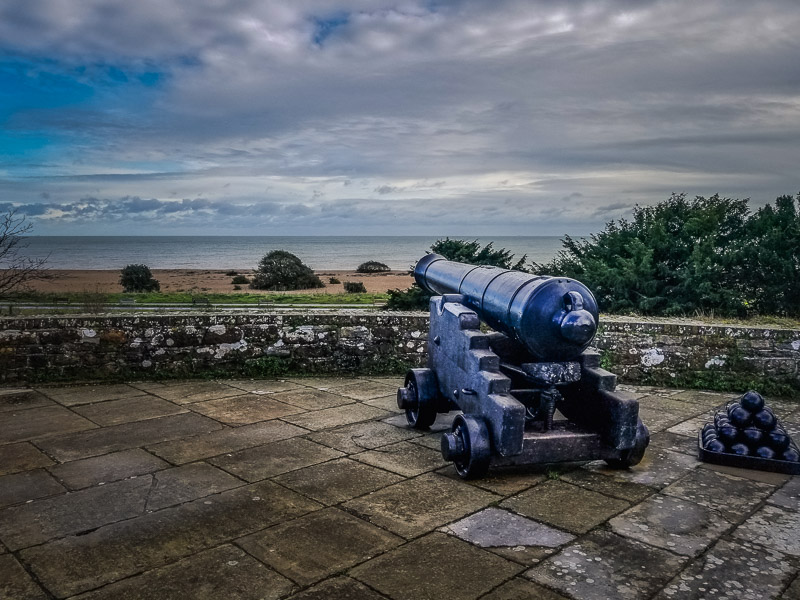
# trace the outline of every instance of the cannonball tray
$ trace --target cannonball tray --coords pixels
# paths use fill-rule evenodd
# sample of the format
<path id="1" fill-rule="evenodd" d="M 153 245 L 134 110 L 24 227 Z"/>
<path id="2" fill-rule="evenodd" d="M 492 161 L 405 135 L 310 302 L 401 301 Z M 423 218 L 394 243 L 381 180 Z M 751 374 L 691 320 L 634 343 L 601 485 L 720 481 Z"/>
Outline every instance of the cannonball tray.
<path id="1" fill-rule="evenodd" d="M 750 456 L 742 456 L 725 452 L 715 452 L 703 448 L 702 429 L 698 435 L 698 456 L 701 461 L 720 465 L 774 472 L 795 475 L 800 475 L 800 462 L 793 462 L 784 460 L 772 459 Z M 791 441 L 790 448 L 798 449 L 795 443 Z"/>

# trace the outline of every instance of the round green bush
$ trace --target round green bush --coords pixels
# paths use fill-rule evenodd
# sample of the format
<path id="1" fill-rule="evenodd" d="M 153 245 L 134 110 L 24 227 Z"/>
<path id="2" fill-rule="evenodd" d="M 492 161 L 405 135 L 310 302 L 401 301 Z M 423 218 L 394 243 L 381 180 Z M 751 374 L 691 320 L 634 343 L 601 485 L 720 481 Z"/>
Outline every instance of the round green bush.
<path id="1" fill-rule="evenodd" d="M 386 272 L 391 269 L 385 264 L 380 262 L 374 261 L 367 261 L 358 266 L 356 271 L 359 273 L 373 273 Z"/>
<path id="2" fill-rule="evenodd" d="M 310 267 L 306 266 L 298 257 L 289 252 L 282 250 L 276 250 L 268 253 L 262 258 L 250 283 L 251 289 L 258 289 L 278 291 L 307 289 L 324 287 L 323 283 L 313 272 Z"/>
<path id="3" fill-rule="evenodd" d="M 121 272 L 120 282 L 125 293 L 151 292 L 160 291 L 160 284 L 152 275 L 150 269 L 146 265 L 140 264 L 131 264 L 123 268 Z"/>

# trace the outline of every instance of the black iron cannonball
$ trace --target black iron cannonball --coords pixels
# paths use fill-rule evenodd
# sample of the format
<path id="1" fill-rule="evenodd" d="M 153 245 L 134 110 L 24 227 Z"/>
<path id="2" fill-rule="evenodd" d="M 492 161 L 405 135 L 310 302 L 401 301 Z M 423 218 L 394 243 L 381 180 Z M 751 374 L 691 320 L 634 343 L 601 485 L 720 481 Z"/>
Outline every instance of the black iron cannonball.
<path id="1" fill-rule="evenodd" d="M 746 444 L 751 448 L 755 448 L 761 445 L 764 437 L 763 431 L 755 427 L 746 427 L 740 431 L 740 438 L 742 442 Z"/>
<path id="2" fill-rule="evenodd" d="M 711 439 L 704 444 L 704 448 L 709 451 L 714 452 L 725 452 L 726 446 L 724 443 L 717 439 Z"/>
<path id="3" fill-rule="evenodd" d="M 710 423 L 706 423 L 703 428 L 702 431 L 702 435 L 704 436 L 712 432 L 716 433 L 716 429 L 714 424 Z"/>
<path id="4" fill-rule="evenodd" d="M 769 408 L 765 408 L 753 414 L 752 419 L 753 425 L 764 431 L 770 431 L 774 429 L 777 423 L 777 420 L 773 412 Z"/>
<path id="5" fill-rule="evenodd" d="M 754 455 L 761 458 L 768 459 L 773 459 L 777 456 L 773 449 L 766 446 L 760 446 L 754 451 Z"/>
<path id="6" fill-rule="evenodd" d="M 750 453 L 750 449 L 746 444 L 742 443 L 734 443 L 730 448 L 730 452 L 737 455 L 741 456 L 745 456 Z"/>
<path id="7" fill-rule="evenodd" d="M 763 409 L 764 405 L 764 398 L 757 392 L 753 391 L 749 391 L 742 396 L 743 397 L 739 401 L 742 407 L 751 412 L 757 412 Z"/>
<path id="8" fill-rule="evenodd" d="M 740 406 L 736 406 L 729 409 L 728 413 L 731 424 L 732 424 L 740 428 L 744 428 L 750 424 L 752 417 L 751 412 Z"/>
<path id="9" fill-rule="evenodd" d="M 714 419 L 714 423 L 715 427 L 719 427 L 724 424 L 729 424 L 730 422 L 728 417 L 727 412 L 719 411 L 721 412 L 716 413 Z"/>
<path id="10" fill-rule="evenodd" d="M 776 429 L 766 433 L 765 438 L 770 447 L 774 449 L 776 452 L 780 453 L 789 448 L 790 438 L 786 433 Z"/>
<path id="11" fill-rule="evenodd" d="M 783 452 L 782 457 L 783 460 L 791 462 L 800 462 L 800 452 L 795 448 L 791 447 Z"/>
<path id="12" fill-rule="evenodd" d="M 727 444 L 733 444 L 737 439 L 739 434 L 739 430 L 731 424 L 721 425 L 717 430 L 717 433 L 720 440 Z"/>

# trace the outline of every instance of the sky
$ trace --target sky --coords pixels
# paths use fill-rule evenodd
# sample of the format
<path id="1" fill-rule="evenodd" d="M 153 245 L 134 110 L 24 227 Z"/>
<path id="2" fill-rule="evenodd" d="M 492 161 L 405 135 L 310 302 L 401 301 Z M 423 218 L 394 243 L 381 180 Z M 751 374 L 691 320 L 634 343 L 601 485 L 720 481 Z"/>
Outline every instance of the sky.
<path id="1" fill-rule="evenodd" d="M 601 230 L 609 220 L 629 217 L 634 206 L 654 204 L 676 193 L 750 198 L 752 209 L 800 190 L 800 8 L 797 0 L 586 1 L 208 0 L 4 0 L 0 5 L 0 213 L 13 209 L 28 217 L 38 235 L 583 235 Z"/>

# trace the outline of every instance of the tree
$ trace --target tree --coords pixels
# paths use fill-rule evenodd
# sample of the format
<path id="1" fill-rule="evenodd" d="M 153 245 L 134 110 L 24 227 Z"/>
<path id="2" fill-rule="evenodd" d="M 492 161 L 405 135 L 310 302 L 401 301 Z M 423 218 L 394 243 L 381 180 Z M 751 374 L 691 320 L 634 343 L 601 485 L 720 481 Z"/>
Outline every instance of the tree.
<path id="1" fill-rule="evenodd" d="M 358 266 L 356 270 L 359 273 L 373 273 L 386 272 L 391 269 L 386 264 L 376 261 L 366 261 Z"/>
<path id="2" fill-rule="evenodd" d="M 270 252 L 263 257 L 256 269 L 250 284 L 251 289 L 275 290 L 279 291 L 318 288 L 324 287 L 323 283 L 314 273 L 311 268 L 307 266 L 296 256 L 284 250 L 276 250 Z"/>
<path id="3" fill-rule="evenodd" d="M 7 294 L 22 286 L 29 281 L 49 278 L 50 274 L 45 270 L 46 258 L 33 259 L 23 255 L 21 251 L 28 246 L 23 237 L 32 230 L 32 224 L 26 222 L 25 216 L 17 216 L 16 211 L 12 210 L 0 216 L 0 296 Z"/>
<path id="4" fill-rule="evenodd" d="M 148 266 L 141 264 L 130 264 L 122 269 L 120 277 L 120 282 L 125 293 L 132 293 L 160 291 L 160 284 L 153 276 Z"/>
<path id="5" fill-rule="evenodd" d="M 446 238 L 442 240 L 437 240 L 431 247 L 432 252 L 442 255 L 448 260 L 478 265 L 484 265 L 495 266 L 507 269 L 526 270 L 527 254 L 514 263 L 514 255 L 504 248 L 497 250 L 493 249 L 493 241 L 482 247 L 477 240 L 469 241 Z M 414 283 L 411 287 L 405 290 L 389 290 L 389 299 L 385 308 L 392 310 L 427 310 L 431 294 Z"/>

